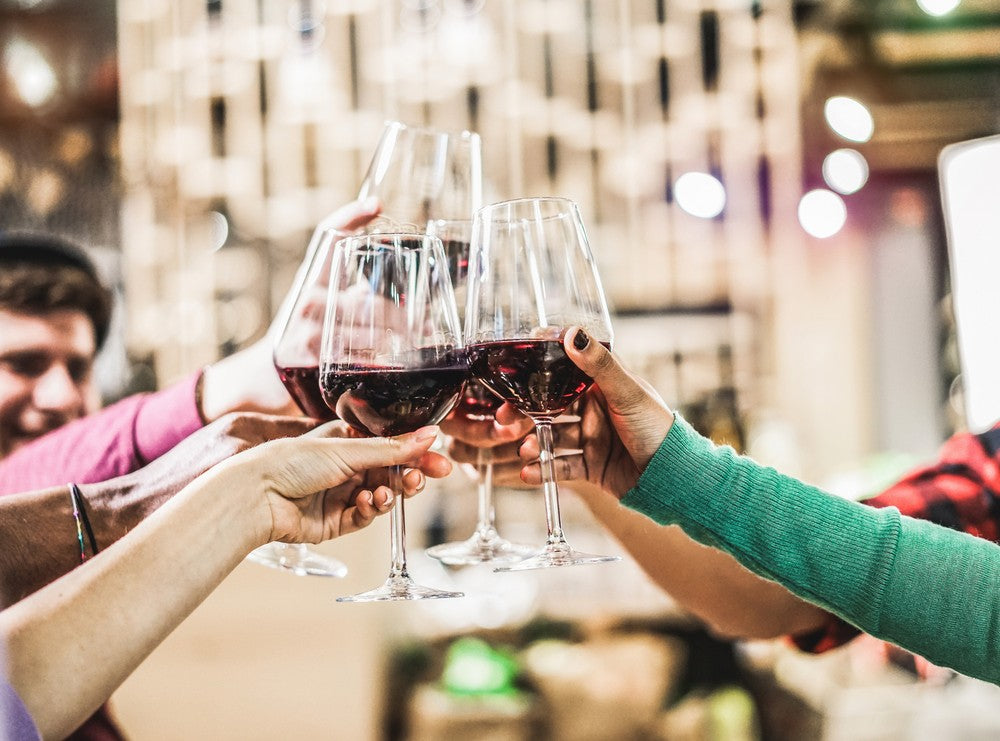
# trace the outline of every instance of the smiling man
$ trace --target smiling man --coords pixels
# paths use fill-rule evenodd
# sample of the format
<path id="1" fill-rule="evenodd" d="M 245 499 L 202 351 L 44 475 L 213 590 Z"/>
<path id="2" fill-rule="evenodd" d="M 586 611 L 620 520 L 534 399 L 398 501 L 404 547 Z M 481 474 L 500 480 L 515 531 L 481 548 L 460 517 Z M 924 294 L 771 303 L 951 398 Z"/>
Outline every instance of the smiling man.
<path id="1" fill-rule="evenodd" d="M 6 457 L 22 446 L 63 425 L 98 409 L 99 398 L 91 376 L 94 358 L 108 331 L 112 301 L 111 293 L 100 281 L 93 264 L 81 249 L 69 241 L 50 235 L 8 232 L 0 234 L 0 458 Z"/>

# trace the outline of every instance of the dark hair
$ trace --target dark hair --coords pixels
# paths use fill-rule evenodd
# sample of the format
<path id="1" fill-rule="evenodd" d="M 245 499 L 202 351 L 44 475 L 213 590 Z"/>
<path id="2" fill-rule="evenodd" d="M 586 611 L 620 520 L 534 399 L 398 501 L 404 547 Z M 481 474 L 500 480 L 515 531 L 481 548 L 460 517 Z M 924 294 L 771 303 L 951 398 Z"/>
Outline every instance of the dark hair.
<path id="1" fill-rule="evenodd" d="M 87 315 L 94 328 L 96 344 L 99 349 L 108 335 L 112 305 L 112 292 L 103 285 L 93 262 L 82 248 L 68 239 L 54 235 L 34 232 L 0 232 L 0 308 L 19 313 L 44 315 L 54 311 L 67 309 L 80 311 Z"/>

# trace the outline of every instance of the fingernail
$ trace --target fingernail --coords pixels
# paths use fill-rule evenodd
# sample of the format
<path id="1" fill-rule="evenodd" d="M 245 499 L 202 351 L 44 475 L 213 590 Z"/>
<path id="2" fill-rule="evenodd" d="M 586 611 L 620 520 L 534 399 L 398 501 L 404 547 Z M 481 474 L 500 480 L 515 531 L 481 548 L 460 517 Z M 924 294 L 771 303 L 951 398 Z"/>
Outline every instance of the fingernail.
<path id="1" fill-rule="evenodd" d="M 382 505 L 382 509 L 390 509 L 394 501 L 394 494 L 390 491 L 387 495 L 384 504 Z"/>
<path id="2" fill-rule="evenodd" d="M 435 438 L 439 432 L 439 428 L 436 426 L 428 426 L 417 430 L 414 434 L 416 441 L 421 442 Z"/>
<path id="3" fill-rule="evenodd" d="M 362 206 L 366 211 L 374 211 L 378 208 L 379 204 L 379 200 L 377 196 L 370 196 L 363 201 Z"/>
<path id="4" fill-rule="evenodd" d="M 573 347 L 579 351 L 585 350 L 588 346 L 590 342 L 590 338 L 583 329 L 578 330 L 573 339 Z"/>

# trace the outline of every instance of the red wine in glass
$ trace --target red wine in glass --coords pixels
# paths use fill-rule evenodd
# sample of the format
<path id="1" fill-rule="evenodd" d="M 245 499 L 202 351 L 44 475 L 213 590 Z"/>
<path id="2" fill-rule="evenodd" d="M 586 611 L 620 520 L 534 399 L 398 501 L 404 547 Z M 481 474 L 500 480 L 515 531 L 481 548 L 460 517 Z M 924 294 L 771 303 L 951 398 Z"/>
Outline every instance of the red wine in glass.
<path id="1" fill-rule="evenodd" d="M 322 394 L 326 404 L 343 420 L 359 431 L 372 436 L 389 437 L 414 431 L 425 425 L 437 424 L 452 410 L 461 395 L 463 386 L 468 376 L 468 367 L 464 357 L 451 352 L 443 364 L 418 367 L 370 367 L 332 364 L 326 367 L 321 384 Z"/>
<path id="2" fill-rule="evenodd" d="M 470 378 L 466 383 L 457 407 L 457 413 L 471 420 L 482 421 L 492 419 L 504 400 L 498 396 L 477 380 Z"/>
<path id="3" fill-rule="evenodd" d="M 567 357 L 560 339 L 519 339 L 494 341 L 470 345 L 467 349 L 471 370 L 475 376 L 506 402 L 510 402 L 529 416 L 553 418 L 563 413 L 594 382 Z"/>
<path id="4" fill-rule="evenodd" d="M 325 402 L 321 391 L 319 379 L 319 369 L 318 365 L 303 367 L 277 367 L 277 371 L 282 382 L 297 405 L 307 416 L 323 421 L 329 421 L 337 418 L 335 414 Z"/>
<path id="5" fill-rule="evenodd" d="M 524 198 L 490 204 L 477 211 L 472 224 L 464 332 L 473 376 L 534 420 L 540 453 L 538 458 L 546 516 L 547 540 L 542 550 L 525 560 L 495 569 L 505 571 L 616 561 L 619 557 L 584 553 L 571 548 L 563 534 L 554 461 L 553 420 L 594 383 L 569 360 L 560 341 L 566 330 L 574 326 L 584 329 L 592 341 L 610 344 L 613 339 L 610 316 L 578 205 L 564 198 Z"/>

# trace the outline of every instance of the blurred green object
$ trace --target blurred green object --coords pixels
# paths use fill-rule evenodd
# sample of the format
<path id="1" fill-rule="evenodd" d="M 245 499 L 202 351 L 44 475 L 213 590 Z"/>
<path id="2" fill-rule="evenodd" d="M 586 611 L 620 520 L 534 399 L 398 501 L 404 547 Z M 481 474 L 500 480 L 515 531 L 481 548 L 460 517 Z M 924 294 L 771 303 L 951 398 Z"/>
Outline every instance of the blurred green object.
<path id="1" fill-rule="evenodd" d="M 473 637 L 461 637 L 454 641 L 447 650 L 441 681 L 445 691 L 455 695 L 482 695 L 511 694 L 517 692 L 514 685 L 519 671 L 518 663 L 511 654 L 501 649 L 494 648 L 484 641 Z"/>
<path id="2" fill-rule="evenodd" d="M 715 741 L 756 741 L 761 738 L 756 707 L 753 699 L 745 689 L 734 686 L 726 686 L 714 691 L 707 697 L 709 737 Z"/>

